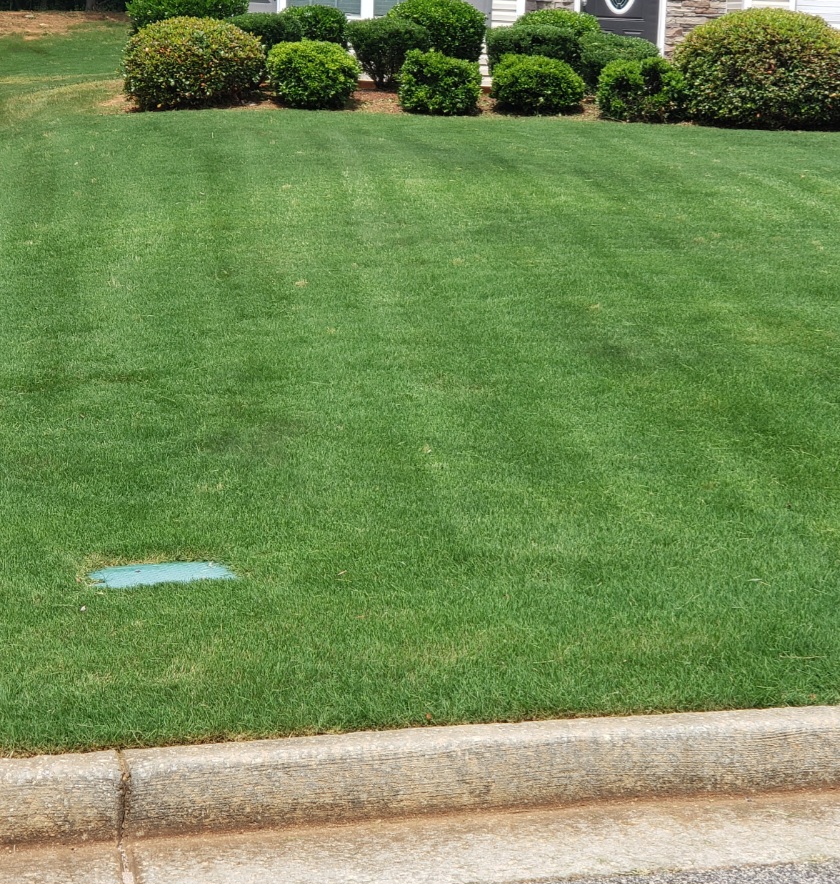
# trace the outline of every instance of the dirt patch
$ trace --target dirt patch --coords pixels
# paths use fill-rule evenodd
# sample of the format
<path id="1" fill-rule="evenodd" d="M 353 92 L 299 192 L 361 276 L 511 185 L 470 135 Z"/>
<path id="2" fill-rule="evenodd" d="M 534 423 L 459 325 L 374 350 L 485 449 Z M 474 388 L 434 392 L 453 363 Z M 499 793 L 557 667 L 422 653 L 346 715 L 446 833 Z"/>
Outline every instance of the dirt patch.
<path id="1" fill-rule="evenodd" d="M 371 113 L 399 114 L 403 112 L 399 105 L 396 92 L 364 88 L 354 92 L 349 103 L 350 108 L 357 111 Z"/>
<path id="2" fill-rule="evenodd" d="M 122 92 L 123 80 L 110 81 L 109 85 L 114 89 L 114 95 L 97 105 L 106 113 L 126 113 L 134 111 L 135 107 L 131 100 Z"/>
<path id="3" fill-rule="evenodd" d="M 63 34 L 74 28 L 84 24 L 108 22 L 128 24 L 128 19 L 126 15 L 119 13 L 60 12 L 52 11 L 2 11 L 0 15 L 0 36 L 23 35 L 25 39 L 33 39 L 50 34 Z"/>

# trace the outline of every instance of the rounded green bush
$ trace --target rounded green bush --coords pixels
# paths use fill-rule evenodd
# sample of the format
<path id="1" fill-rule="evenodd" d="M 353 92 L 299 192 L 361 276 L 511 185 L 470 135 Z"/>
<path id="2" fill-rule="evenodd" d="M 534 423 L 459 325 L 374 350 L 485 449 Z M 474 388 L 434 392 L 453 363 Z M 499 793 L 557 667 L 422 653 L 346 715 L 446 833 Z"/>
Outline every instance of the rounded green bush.
<path id="1" fill-rule="evenodd" d="M 126 5 L 126 10 L 131 20 L 134 32 L 154 22 L 177 17 L 188 17 L 224 19 L 246 13 L 249 0 L 129 0 Z"/>
<path id="2" fill-rule="evenodd" d="M 344 12 L 336 8 L 322 5 L 311 5 L 307 6 L 290 6 L 281 14 L 298 22 L 300 26 L 303 39 L 320 42 L 330 42 L 338 44 L 346 48 L 347 44 L 346 36 L 347 18 Z"/>
<path id="3" fill-rule="evenodd" d="M 596 17 L 586 13 L 576 12 L 566 9 L 544 9 L 526 13 L 517 19 L 513 26 L 524 25 L 544 25 L 561 28 L 570 31 L 580 38 L 587 33 L 600 33 L 600 26 Z"/>
<path id="4" fill-rule="evenodd" d="M 342 47 L 333 42 L 304 40 L 297 43 L 282 43 L 275 46 L 268 54 L 267 65 L 271 85 L 278 98 L 291 107 L 311 109 L 337 108 L 343 106 L 357 87 L 361 66 Z"/>
<path id="5" fill-rule="evenodd" d="M 655 44 L 641 38 L 624 36 L 603 31 L 584 34 L 580 39 L 580 62 L 577 69 L 589 88 L 594 90 L 597 86 L 601 72 L 610 62 L 622 59 L 627 60 L 640 60 L 650 57 L 659 57 L 659 51 Z"/>
<path id="6" fill-rule="evenodd" d="M 422 52 L 418 50 L 412 50 L 407 53 L 405 62 L 399 74 L 399 103 L 406 111 L 442 115 L 462 115 L 475 113 L 481 90 L 481 77 L 478 63 L 449 57 L 438 51 Z"/>
<path id="7" fill-rule="evenodd" d="M 144 110 L 203 106 L 239 98 L 258 87 L 265 74 L 265 54 L 259 39 L 226 22 L 208 18 L 178 17 L 153 23 L 143 28 L 129 39 L 123 54 L 124 91 Z"/>
<path id="8" fill-rule="evenodd" d="M 579 105 L 585 94 L 585 84 L 581 77 L 565 62 L 542 56 L 505 55 L 494 69 L 491 95 L 504 107 L 526 114 L 556 114 Z"/>
<path id="9" fill-rule="evenodd" d="M 733 12 L 693 29 L 675 52 L 675 62 L 686 77 L 688 115 L 700 122 L 730 126 L 757 128 L 832 128 L 840 126 L 840 32 L 833 29 L 820 17 L 768 8 Z"/>
<path id="10" fill-rule="evenodd" d="M 486 29 L 485 15 L 464 0 L 404 0 L 388 11 L 388 16 L 410 20 L 426 28 L 429 34 L 432 48 L 446 56 L 476 62 L 480 57 Z"/>
<path id="11" fill-rule="evenodd" d="M 488 30 L 486 40 L 488 63 L 491 73 L 503 56 L 510 54 L 529 56 L 542 56 L 559 60 L 570 64 L 576 71 L 579 66 L 581 53 L 581 38 L 569 29 L 546 24 L 526 23 L 505 27 L 501 27 Z"/>
<path id="12" fill-rule="evenodd" d="M 231 18 L 230 22 L 246 32 L 258 37 L 267 51 L 280 42 L 299 42 L 303 37 L 301 26 L 297 18 L 289 16 L 283 13 L 248 13 Z"/>
<path id="13" fill-rule="evenodd" d="M 601 74 L 597 92 L 597 103 L 603 115 L 613 119 L 631 122 L 675 122 L 684 116 L 685 86 L 682 74 L 668 61 L 659 57 L 650 57 L 639 60 L 616 60 L 606 65 Z"/>
<path id="14" fill-rule="evenodd" d="M 413 49 L 428 50 L 431 44 L 428 30 L 412 21 L 385 16 L 381 18 L 348 22 L 348 36 L 356 56 L 362 67 L 378 87 L 385 87 L 394 82 L 405 60 L 406 53 Z"/>

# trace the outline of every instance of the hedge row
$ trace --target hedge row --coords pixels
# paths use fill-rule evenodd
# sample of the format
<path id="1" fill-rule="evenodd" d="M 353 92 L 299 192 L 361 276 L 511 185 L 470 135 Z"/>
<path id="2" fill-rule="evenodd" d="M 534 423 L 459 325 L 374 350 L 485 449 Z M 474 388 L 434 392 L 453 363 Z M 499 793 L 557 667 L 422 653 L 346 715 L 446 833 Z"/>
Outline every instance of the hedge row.
<path id="1" fill-rule="evenodd" d="M 196 107 L 239 99 L 258 88 L 268 74 L 269 83 L 277 97 L 292 108 L 337 108 L 343 106 L 357 86 L 362 66 L 337 42 L 305 39 L 275 44 L 266 55 L 260 39 L 228 22 L 210 18 L 178 17 L 150 23 L 130 38 L 123 57 L 124 89 L 142 110 Z M 407 111 L 451 115 L 474 113 L 482 85 L 478 63 L 445 56 L 440 51 L 408 50 L 400 72 L 399 102 Z"/>
<path id="2" fill-rule="evenodd" d="M 624 121 L 665 122 L 689 119 L 704 123 L 771 128 L 835 128 L 840 126 L 840 35 L 819 18 L 777 9 L 752 9 L 727 15 L 694 29 L 677 50 L 673 64 L 660 57 L 651 43 L 600 32 L 595 17 L 566 10 L 543 10 L 522 16 L 513 26 L 489 31 L 487 42 L 493 73 L 493 96 L 501 106 L 522 113 L 559 113 L 579 105 L 586 91 L 594 89 L 602 115 Z M 348 23 L 342 11 L 326 6 L 294 7 L 275 15 L 241 15 L 225 22 L 215 18 L 245 0 L 134 0 L 129 4 L 136 24 L 142 15 L 163 14 L 185 5 L 214 15 L 168 17 L 144 26 L 129 41 L 124 58 L 125 88 L 141 108 L 195 106 L 240 97 L 259 86 L 266 73 L 278 97 L 295 107 L 339 107 L 347 101 L 364 69 L 379 87 L 399 82 L 399 101 L 407 111 L 461 115 L 475 111 L 481 84 L 477 61 L 484 32 L 483 16 L 464 0 L 404 0 L 381 19 Z M 347 54 L 348 37 L 357 57 Z"/>
<path id="3" fill-rule="evenodd" d="M 525 13 L 512 26 L 489 29 L 486 37 L 488 61 L 491 71 L 504 56 L 509 54 L 550 57 L 566 63 L 581 77 L 590 90 L 595 90 L 601 72 L 608 63 L 621 59 L 639 60 L 648 57 L 657 57 L 659 53 L 655 45 L 643 39 L 616 35 L 601 31 L 597 19 L 592 15 L 561 9 L 551 9 Z"/>

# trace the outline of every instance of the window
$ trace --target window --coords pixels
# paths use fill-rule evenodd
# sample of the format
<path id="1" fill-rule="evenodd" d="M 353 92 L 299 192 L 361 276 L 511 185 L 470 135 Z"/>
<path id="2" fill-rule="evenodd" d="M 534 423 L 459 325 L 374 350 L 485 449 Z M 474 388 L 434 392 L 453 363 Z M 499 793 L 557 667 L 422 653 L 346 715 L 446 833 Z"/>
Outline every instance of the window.
<path id="1" fill-rule="evenodd" d="M 378 17 L 384 15 L 394 6 L 400 1 L 398 0 L 374 0 L 374 15 Z"/>

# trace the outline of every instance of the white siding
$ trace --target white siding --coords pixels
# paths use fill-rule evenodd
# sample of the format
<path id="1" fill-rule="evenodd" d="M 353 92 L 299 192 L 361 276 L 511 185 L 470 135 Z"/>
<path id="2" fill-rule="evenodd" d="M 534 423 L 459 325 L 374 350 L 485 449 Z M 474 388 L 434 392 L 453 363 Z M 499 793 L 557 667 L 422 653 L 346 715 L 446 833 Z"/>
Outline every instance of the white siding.
<path id="1" fill-rule="evenodd" d="M 821 16 L 827 20 L 833 27 L 840 28 L 840 0 L 798 0 L 796 7 L 798 11 Z"/>
<path id="2" fill-rule="evenodd" d="M 513 24 L 518 17 L 516 0 L 493 0 L 492 4 L 491 19 L 491 27 L 507 26 Z"/>
<path id="3" fill-rule="evenodd" d="M 743 9 L 744 7 L 744 0 L 727 0 L 726 7 L 726 12 L 731 12 Z"/>

